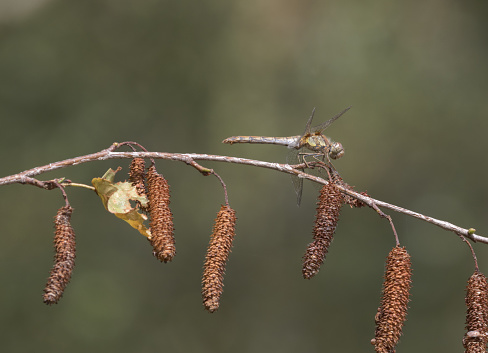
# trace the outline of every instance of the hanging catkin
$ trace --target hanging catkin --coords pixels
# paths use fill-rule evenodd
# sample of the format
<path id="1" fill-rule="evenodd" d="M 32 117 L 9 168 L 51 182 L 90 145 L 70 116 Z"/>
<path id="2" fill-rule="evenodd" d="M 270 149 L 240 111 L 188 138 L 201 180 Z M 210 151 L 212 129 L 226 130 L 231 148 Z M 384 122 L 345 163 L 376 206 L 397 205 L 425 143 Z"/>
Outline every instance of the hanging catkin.
<path id="1" fill-rule="evenodd" d="M 308 246 L 305 254 L 303 258 L 302 274 L 305 279 L 310 279 L 318 272 L 325 258 L 332 240 L 339 219 L 340 211 L 344 201 L 343 195 L 334 183 L 330 182 L 323 186 L 318 199 L 313 241 Z"/>
<path id="2" fill-rule="evenodd" d="M 173 218 L 171 211 L 169 207 L 170 199 L 169 187 L 167 182 L 164 177 L 157 173 L 155 166 L 153 164 L 149 169 L 147 174 L 148 200 L 150 215 L 150 227 L 151 235 L 148 239 L 153 247 L 153 255 L 163 262 L 167 262 L 172 260 L 176 252 L 174 235 Z"/>
<path id="3" fill-rule="evenodd" d="M 475 271 L 473 275 L 469 278 L 466 293 L 465 302 L 467 307 L 466 324 L 466 328 L 467 332 L 463 340 L 463 344 L 466 353 L 486 353 L 488 326 L 488 285 L 486 276 L 479 271 Z"/>
<path id="4" fill-rule="evenodd" d="M 232 245 L 235 234 L 235 228 L 236 220 L 235 211 L 228 206 L 222 206 L 216 218 L 206 256 L 202 281 L 202 295 L 204 307 L 211 312 L 216 311 L 219 307 L 220 300 L 223 290 L 223 281 L 225 268 Z"/>
<path id="5" fill-rule="evenodd" d="M 142 158 L 133 158 L 130 165 L 129 180 L 136 189 L 137 193 L 141 196 L 146 196 L 146 187 L 145 182 L 146 178 L 145 165 L 145 160 Z M 140 209 L 146 212 L 148 211 L 148 206 L 142 205 L 140 201 L 135 201 Z"/>
<path id="6" fill-rule="evenodd" d="M 55 234 L 54 238 L 55 258 L 55 263 L 51 271 L 44 291 L 43 300 L 45 304 L 56 304 L 62 296 L 65 289 L 70 280 L 75 263 L 76 249 L 75 234 L 71 226 L 70 221 L 73 209 L 68 205 L 59 209 L 55 218 Z"/>
<path id="7" fill-rule="evenodd" d="M 411 265 L 410 256 L 404 247 L 396 246 L 390 252 L 387 258 L 382 293 L 382 298 L 375 318 L 376 324 L 375 338 L 371 342 L 375 347 L 376 352 L 381 353 L 394 353 L 397 344 L 402 333 L 402 328 L 406 318 L 408 306 L 411 284 Z"/>
<path id="8" fill-rule="evenodd" d="M 146 190 L 145 181 L 146 177 L 145 166 L 145 160 L 142 158 L 133 158 L 130 165 L 129 180 L 136 189 L 137 193 L 142 196 L 146 195 Z M 147 210 L 141 206 L 139 200 L 138 204 L 143 210 Z"/>

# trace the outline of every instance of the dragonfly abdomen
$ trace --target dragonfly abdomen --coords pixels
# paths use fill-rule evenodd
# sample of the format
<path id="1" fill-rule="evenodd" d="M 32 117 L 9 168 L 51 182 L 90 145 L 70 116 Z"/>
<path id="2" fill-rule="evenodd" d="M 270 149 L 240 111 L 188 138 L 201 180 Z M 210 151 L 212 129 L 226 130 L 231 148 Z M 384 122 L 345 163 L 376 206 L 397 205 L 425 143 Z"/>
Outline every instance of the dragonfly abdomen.
<path id="1" fill-rule="evenodd" d="M 271 144 L 287 146 L 296 148 L 298 145 L 299 136 L 281 137 L 254 136 L 233 136 L 221 141 L 224 143 L 230 144 L 237 143 L 244 143 L 267 144 Z"/>

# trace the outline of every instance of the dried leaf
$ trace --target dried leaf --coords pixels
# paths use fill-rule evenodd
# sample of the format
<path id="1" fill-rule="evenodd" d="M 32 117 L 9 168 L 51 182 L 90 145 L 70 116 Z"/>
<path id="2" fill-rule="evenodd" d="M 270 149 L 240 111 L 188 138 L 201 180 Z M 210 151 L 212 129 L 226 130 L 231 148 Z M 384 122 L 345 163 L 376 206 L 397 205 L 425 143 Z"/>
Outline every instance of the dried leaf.
<path id="1" fill-rule="evenodd" d="M 139 201 L 143 206 L 147 205 L 147 198 L 138 194 L 135 186 L 128 182 L 121 182 L 113 183 L 115 175 L 118 170 L 113 170 L 110 168 L 104 175 L 102 178 L 95 178 L 92 180 L 92 184 L 95 188 L 96 193 L 99 195 L 105 208 L 111 213 L 130 224 L 134 228 L 138 230 L 141 234 L 147 237 L 150 237 L 150 232 L 143 223 L 148 218 L 143 214 L 138 212 L 138 207 L 132 207 L 130 200 Z"/>

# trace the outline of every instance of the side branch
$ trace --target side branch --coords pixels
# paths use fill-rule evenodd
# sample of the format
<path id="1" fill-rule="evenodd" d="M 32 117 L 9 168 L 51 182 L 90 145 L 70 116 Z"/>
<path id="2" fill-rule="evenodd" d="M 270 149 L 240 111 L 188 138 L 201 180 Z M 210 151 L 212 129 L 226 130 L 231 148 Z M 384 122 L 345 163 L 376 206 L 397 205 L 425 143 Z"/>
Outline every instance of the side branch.
<path id="1" fill-rule="evenodd" d="M 299 170 L 288 164 L 273 163 L 262 161 L 236 157 L 192 153 L 188 154 L 157 152 L 114 152 L 121 145 L 114 143 L 108 148 L 99 152 L 83 156 L 72 158 L 27 170 L 17 174 L 0 178 L 0 186 L 16 183 L 29 184 L 45 188 L 47 188 L 45 182 L 38 181 L 31 177 L 50 171 L 89 162 L 113 159 L 131 159 L 136 157 L 145 158 L 163 159 L 183 162 L 194 167 L 196 166 L 195 160 L 223 162 L 230 163 L 248 165 L 271 169 L 290 174 L 294 174 L 301 178 L 307 179 L 322 184 L 328 184 L 327 180 L 311 175 Z M 394 205 L 357 193 L 342 186 L 336 185 L 342 192 L 363 202 L 374 209 L 374 206 L 389 209 L 393 211 L 417 218 L 440 227 L 444 229 L 466 237 L 476 242 L 480 242 L 488 244 L 488 238 L 474 234 L 474 230 L 462 228 L 448 222 L 440 220 Z M 200 168 L 196 168 L 201 172 Z"/>

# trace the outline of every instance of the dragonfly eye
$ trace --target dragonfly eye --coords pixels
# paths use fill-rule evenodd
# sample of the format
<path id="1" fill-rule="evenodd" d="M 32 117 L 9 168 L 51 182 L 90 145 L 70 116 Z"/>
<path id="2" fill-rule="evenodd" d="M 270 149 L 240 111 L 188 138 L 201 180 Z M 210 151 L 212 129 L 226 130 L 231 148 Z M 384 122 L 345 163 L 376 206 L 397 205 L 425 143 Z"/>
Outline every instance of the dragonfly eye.
<path id="1" fill-rule="evenodd" d="M 345 152 L 343 147 L 341 143 L 337 142 L 335 142 L 330 146 L 329 157 L 333 159 L 337 159 L 341 158 L 344 154 Z"/>

